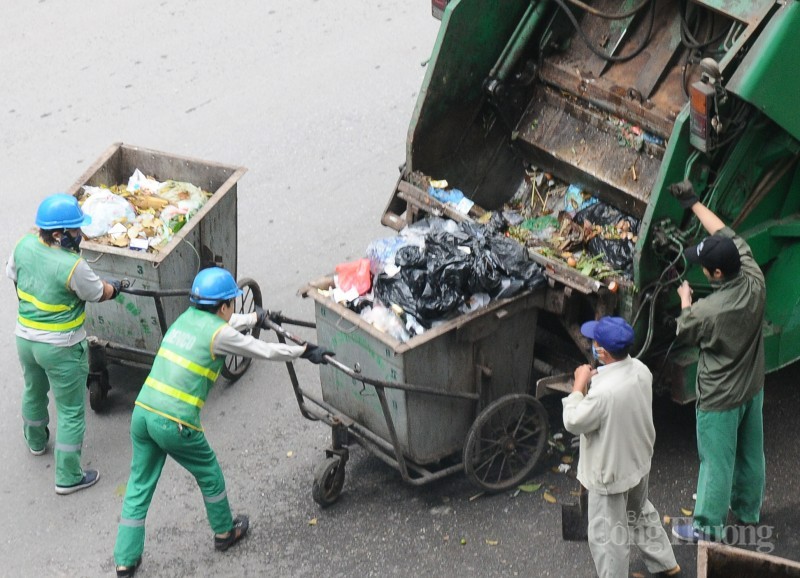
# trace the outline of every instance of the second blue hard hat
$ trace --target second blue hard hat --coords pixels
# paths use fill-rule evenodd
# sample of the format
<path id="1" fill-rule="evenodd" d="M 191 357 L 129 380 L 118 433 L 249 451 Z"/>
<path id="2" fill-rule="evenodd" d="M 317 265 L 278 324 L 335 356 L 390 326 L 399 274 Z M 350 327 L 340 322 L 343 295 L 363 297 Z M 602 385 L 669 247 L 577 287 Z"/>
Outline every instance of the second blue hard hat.
<path id="1" fill-rule="evenodd" d="M 190 301 L 195 304 L 206 305 L 214 305 L 242 295 L 242 291 L 238 286 L 232 275 L 225 269 L 218 267 L 211 267 L 200 271 L 196 276 L 193 282 L 190 297 Z"/>

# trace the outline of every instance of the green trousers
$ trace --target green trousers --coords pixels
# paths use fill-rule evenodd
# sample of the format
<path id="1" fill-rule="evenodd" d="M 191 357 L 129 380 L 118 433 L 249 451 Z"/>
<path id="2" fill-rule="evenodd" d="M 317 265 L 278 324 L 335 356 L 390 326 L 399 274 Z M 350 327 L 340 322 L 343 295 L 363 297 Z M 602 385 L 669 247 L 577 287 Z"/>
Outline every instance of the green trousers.
<path id="1" fill-rule="evenodd" d="M 88 374 L 88 348 L 85 341 L 69 347 L 62 347 L 31 341 L 17 337 L 16 342 L 24 379 L 24 389 L 22 399 L 23 432 L 29 447 L 35 451 L 45 447 L 47 440 L 47 427 L 49 422 L 48 393 L 52 389 L 57 415 L 57 431 L 54 449 L 55 461 L 55 485 L 67 486 L 79 483 L 84 475 L 80 464 L 82 446 L 85 430 L 85 414 L 86 382 Z"/>
<path id="2" fill-rule="evenodd" d="M 142 557 L 145 538 L 145 519 L 167 456 L 171 457 L 195 477 L 204 499 L 207 516 L 214 534 L 222 534 L 232 530 L 233 521 L 225 487 L 224 478 L 216 457 L 203 432 L 193 430 L 136 405 L 132 413 L 131 429 L 132 451 L 131 471 L 124 499 L 114 552 L 115 563 L 119 566 L 132 566 Z"/>
<path id="3" fill-rule="evenodd" d="M 763 447 L 763 389 L 754 398 L 738 407 L 727 411 L 711 412 L 697 410 L 697 437 L 700 466 L 694 520 L 694 527 L 719 540 L 727 518 L 729 508 L 737 519 L 744 523 L 758 524 L 765 486 L 765 459 Z"/>

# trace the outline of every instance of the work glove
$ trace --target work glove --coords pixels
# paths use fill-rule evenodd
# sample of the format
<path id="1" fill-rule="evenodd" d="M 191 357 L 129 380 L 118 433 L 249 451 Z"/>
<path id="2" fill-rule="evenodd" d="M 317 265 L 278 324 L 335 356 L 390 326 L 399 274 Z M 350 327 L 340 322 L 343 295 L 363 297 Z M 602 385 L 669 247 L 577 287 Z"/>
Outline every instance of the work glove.
<path id="1" fill-rule="evenodd" d="M 106 279 L 105 282 L 112 286 L 113 290 L 112 297 L 109 299 L 114 300 L 118 296 L 121 290 L 124 286 L 123 281 L 114 279 Z"/>
<path id="2" fill-rule="evenodd" d="M 682 208 L 687 209 L 691 208 L 696 203 L 700 201 L 691 182 L 687 178 L 686 180 L 673 184 L 669 186 L 669 191 L 679 202 Z"/>
<path id="3" fill-rule="evenodd" d="M 256 305 L 255 310 L 258 317 L 257 324 L 260 328 L 267 329 L 271 328 L 267 325 L 266 321 L 269 320 L 279 325 L 283 319 L 281 311 L 276 311 L 266 310 Z"/>
<path id="4" fill-rule="evenodd" d="M 305 351 L 301 355 L 300 357 L 306 359 L 315 364 L 327 364 L 327 360 L 323 356 L 329 356 L 333 357 L 335 354 L 311 342 L 307 342 Z"/>

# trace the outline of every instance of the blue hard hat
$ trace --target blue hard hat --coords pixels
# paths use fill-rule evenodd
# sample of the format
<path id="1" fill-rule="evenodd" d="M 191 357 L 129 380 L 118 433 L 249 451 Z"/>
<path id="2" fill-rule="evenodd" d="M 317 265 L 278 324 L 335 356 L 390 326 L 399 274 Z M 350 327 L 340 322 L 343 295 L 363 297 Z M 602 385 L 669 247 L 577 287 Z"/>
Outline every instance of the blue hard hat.
<path id="1" fill-rule="evenodd" d="M 239 296 L 243 293 L 237 284 L 231 273 L 224 269 L 219 267 L 212 267 L 200 271 L 196 276 L 193 282 L 190 297 L 190 301 L 195 304 L 204 305 L 215 305 L 219 303 Z"/>
<path id="2" fill-rule="evenodd" d="M 75 229 L 91 224 L 91 217 L 84 214 L 75 197 L 64 193 L 57 193 L 49 196 L 42 201 L 37 210 L 36 219 L 35 224 L 41 229 L 47 230 L 68 229 Z"/>

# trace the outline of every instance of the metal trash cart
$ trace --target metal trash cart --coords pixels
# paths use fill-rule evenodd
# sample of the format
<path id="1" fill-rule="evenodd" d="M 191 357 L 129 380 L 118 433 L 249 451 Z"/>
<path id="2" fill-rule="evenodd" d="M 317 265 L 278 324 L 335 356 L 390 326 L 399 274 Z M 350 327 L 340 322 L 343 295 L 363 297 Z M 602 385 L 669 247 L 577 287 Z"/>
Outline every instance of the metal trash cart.
<path id="1" fill-rule="evenodd" d="M 90 372 L 87 383 L 92 410 L 101 410 L 110 388 L 107 366 L 112 363 L 148 368 L 152 364 L 165 331 L 189 306 L 188 296 L 193 278 L 201 268 L 214 265 L 226 268 L 237 278 L 237 182 L 247 170 L 243 167 L 226 165 L 123 144 L 115 142 L 99 157 L 67 192 L 78 197 L 83 186 L 111 186 L 126 182 L 136 168 L 159 181 L 172 180 L 189 182 L 212 193 L 207 202 L 172 238 L 168 244 L 157 253 L 141 252 L 86 240 L 81 245 L 81 255 L 100 277 L 129 280 L 130 284 L 114 301 L 100 304 L 87 303 L 85 327 L 89 336 L 89 358 Z M 238 283 L 245 293 L 236 303 L 236 311 L 247 313 L 261 305 L 261 291 L 253 279 L 242 279 Z M 223 373 L 225 377 L 233 381 L 247 371 L 250 358 L 228 356 Z"/>
<path id="2" fill-rule="evenodd" d="M 349 445 L 354 442 L 399 471 L 404 481 L 418 486 L 463 470 L 480 489 L 496 493 L 521 483 L 535 467 L 546 446 L 549 428 L 547 411 L 537 398 L 528 394 L 533 362 L 534 331 L 545 293 L 528 291 L 511 298 L 492 302 L 487 307 L 446 322 L 402 343 L 375 328 L 355 313 L 319 293 L 318 289 L 328 290 L 334 284 L 330 277 L 309 284 L 300 293 L 314 300 L 316 324 L 284 318 L 280 325 L 269 323 L 281 341 L 303 342 L 284 328 L 284 323 L 316 328 L 319 343 L 336 354 L 319 367 L 322 398 L 301 387 L 292 363 L 286 364 L 302 416 L 311 420 L 321 420 L 332 428 L 332 442 L 314 473 L 312 496 L 323 508 L 335 502 L 343 489 Z"/>

